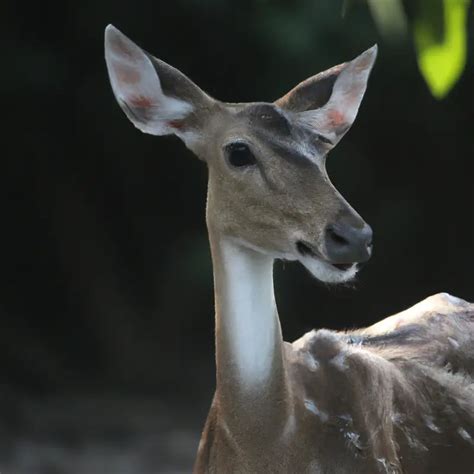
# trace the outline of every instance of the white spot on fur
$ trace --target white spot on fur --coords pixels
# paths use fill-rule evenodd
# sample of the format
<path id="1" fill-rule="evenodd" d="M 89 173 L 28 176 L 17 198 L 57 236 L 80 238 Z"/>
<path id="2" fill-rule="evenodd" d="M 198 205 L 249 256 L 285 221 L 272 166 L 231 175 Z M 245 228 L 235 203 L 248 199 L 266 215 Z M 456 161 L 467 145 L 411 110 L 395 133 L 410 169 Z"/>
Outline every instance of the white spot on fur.
<path id="1" fill-rule="evenodd" d="M 317 360 L 308 352 L 306 352 L 303 359 L 306 366 L 310 371 L 314 372 L 318 370 L 319 366 L 319 364 Z"/>
<path id="2" fill-rule="evenodd" d="M 392 422 L 398 424 L 402 422 L 404 418 L 400 413 L 394 412 L 391 416 L 391 418 Z"/>
<path id="3" fill-rule="evenodd" d="M 311 400 L 305 398 L 304 403 L 306 408 L 314 414 L 319 417 L 322 422 L 326 422 L 330 419 L 329 418 L 328 414 L 318 408 L 315 403 Z"/>
<path id="4" fill-rule="evenodd" d="M 458 349 L 460 346 L 459 342 L 455 339 L 451 337 L 448 337 L 448 340 L 452 347 L 456 349 Z"/>
<path id="5" fill-rule="evenodd" d="M 406 429 L 405 428 L 404 433 L 405 435 L 409 446 L 414 449 L 422 451 L 428 451 L 428 448 L 422 443 L 416 437 L 412 432 Z"/>
<path id="6" fill-rule="evenodd" d="M 342 351 L 339 352 L 339 353 L 330 360 L 330 363 L 338 369 L 342 371 L 346 371 L 349 367 L 347 363 L 347 358 L 346 354 Z"/>
<path id="7" fill-rule="evenodd" d="M 427 427 L 432 431 L 437 433 L 441 433 L 442 431 L 434 422 L 433 418 L 431 417 L 425 417 L 425 422 Z"/>
<path id="8" fill-rule="evenodd" d="M 384 458 L 376 458 L 377 462 L 381 464 L 383 469 L 386 474 L 394 474 L 399 473 L 399 469 L 396 469 L 391 462 L 390 462 Z"/>
<path id="9" fill-rule="evenodd" d="M 342 414 L 337 417 L 346 423 L 346 425 L 351 425 L 353 422 L 353 417 L 349 414 Z"/>
<path id="10" fill-rule="evenodd" d="M 351 431 L 346 431 L 348 432 L 344 432 L 344 436 L 347 441 L 350 445 L 352 445 L 359 450 L 363 450 L 364 448 L 363 444 L 360 439 L 360 435 L 358 433 Z"/>
<path id="11" fill-rule="evenodd" d="M 470 444 L 474 443 L 474 442 L 471 436 L 464 428 L 460 427 L 457 429 L 457 433 L 466 441 L 472 443 Z"/>

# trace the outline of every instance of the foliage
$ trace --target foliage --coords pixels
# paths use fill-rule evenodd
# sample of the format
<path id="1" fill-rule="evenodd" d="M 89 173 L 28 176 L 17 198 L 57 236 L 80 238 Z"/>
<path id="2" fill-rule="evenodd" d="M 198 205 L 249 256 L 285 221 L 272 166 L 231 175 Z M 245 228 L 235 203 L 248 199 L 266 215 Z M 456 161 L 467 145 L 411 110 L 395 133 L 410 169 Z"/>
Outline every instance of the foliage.
<path id="1" fill-rule="evenodd" d="M 421 0 L 419 4 L 419 12 L 414 23 L 414 36 L 417 53 L 417 57 L 420 70 L 432 93 L 437 98 L 444 98 L 460 77 L 466 64 L 467 42 L 467 16 L 469 5 L 469 0 Z M 440 32 L 438 26 L 442 26 Z"/>
<path id="2" fill-rule="evenodd" d="M 462 74 L 466 63 L 467 49 L 467 19 L 470 0 L 415 0 L 411 5 L 415 9 L 412 23 L 413 35 L 419 68 L 433 96 L 439 99 L 444 98 L 454 86 Z M 382 34 L 390 40 L 398 39 L 407 33 L 407 22 L 401 0 L 366 0 L 374 20 Z"/>

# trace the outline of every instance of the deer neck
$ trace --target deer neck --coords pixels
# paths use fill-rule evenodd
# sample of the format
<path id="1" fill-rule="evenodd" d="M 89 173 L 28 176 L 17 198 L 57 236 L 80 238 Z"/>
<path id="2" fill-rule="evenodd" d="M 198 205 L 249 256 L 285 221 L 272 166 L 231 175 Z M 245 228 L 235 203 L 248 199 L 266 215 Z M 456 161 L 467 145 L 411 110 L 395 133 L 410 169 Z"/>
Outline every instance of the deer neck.
<path id="1" fill-rule="evenodd" d="M 243 416 L 246 406 L 249 410 L 249 415 L 255 416 L 256 404 L 260 403 L 266 406 L 265 413 L 273 406 L 272 399 L 278 400 L 280 409 L 284 406 L 283 401 L 288 393 L 283 351 L 284 351 L 281 329 L 276 306 L 273 285 L 273 258 L 250 249 L 209 229 L 214 273 L 216 317 L 216 354 L 217 376 L 217 395 L 221 408 L 229 407 L 235 412 L 235 407 L 240 407 L 236 416 Z"/>

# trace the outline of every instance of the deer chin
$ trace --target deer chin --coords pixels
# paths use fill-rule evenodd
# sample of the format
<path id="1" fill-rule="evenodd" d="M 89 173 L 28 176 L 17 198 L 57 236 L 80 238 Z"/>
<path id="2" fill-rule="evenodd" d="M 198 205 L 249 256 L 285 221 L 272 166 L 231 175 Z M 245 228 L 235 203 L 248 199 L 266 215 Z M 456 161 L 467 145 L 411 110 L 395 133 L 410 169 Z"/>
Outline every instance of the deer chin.
<path id="1" fill-rule="evenodd" d="M 322 282 L 336 284 L 351 281 L 356 275 L 360 265 L 356 263 L 344 265 L 333 264 L 319 255 L 312 251 L 304 254 L 285 251 L 275 251 L 267 250 L 242 239 L 235 238 L 231 239 L 235 244 L 261 254 L 269 256 L 275 260 L 290 261 L 298 261 L 317 279 Z"/>
<path id="2" fill-rule="evenodd" d="M 358 269 L 356 262 L 346 268 L 339 268 L 317 256 L 313 255 L 306 255 L 304 256 L 299 256 L 298 259 L 309 272 L 317 279 L 325 283 L 343 283 L 352 280 L 356 276 Z"/>

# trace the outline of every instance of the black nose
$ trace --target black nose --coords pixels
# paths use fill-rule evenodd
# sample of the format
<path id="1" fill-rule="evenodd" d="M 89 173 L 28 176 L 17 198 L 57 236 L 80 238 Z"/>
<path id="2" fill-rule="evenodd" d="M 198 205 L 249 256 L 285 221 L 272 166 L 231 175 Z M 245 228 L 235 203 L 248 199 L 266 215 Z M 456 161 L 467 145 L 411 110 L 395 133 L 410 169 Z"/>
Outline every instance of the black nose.
<path id="1" fill-rule="evenodd" d="M 326 230 L 325 240 L 327 257 L 334 263 L 348 263 L 365 262 L 370 258 L 372 250 L 372 244 L 373 232 L 370 226 L 364 223 L 362 227 L 356 227 L 347 223 L 340 222 L 335 224 L 328 226 Z"/>

